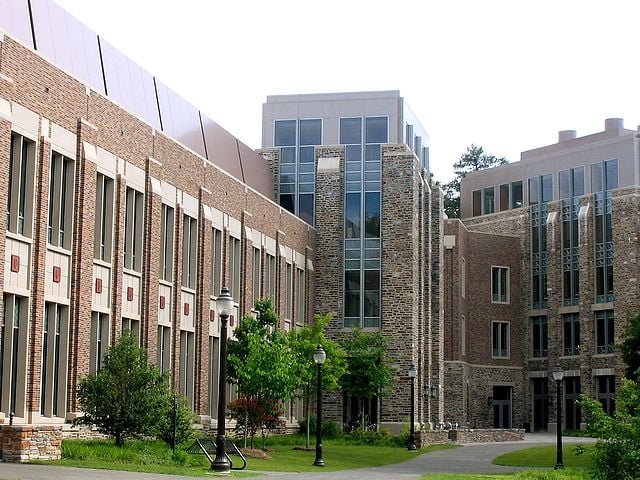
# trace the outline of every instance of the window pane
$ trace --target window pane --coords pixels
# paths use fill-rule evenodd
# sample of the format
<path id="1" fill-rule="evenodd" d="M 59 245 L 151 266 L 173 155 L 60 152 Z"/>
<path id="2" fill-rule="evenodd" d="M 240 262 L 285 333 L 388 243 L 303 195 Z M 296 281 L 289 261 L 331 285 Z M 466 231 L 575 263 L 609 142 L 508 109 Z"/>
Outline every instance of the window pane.
<path id="1" fill-rule="evenodd" d="M 321 138 L 321 126 L 322 124 L 320 119 L 315 119 L 311 120 L 300 120 L 299 145 L 319 145 L 322 143 Z"/>
<path id="2" fill-rule="evenodd" d="M 616 160 L 605 161 L 606 188 L 606 190 L 610 190 L 618 188 L 618 161 Z"/>
<path id="3" fill-rule="evenodd" d="M 314 147 L 300 147 L 299 152 L 299 162 L 302 163 L 309 163 L 313 164 L 315 160 L 314 149 Z"/>
<path id="4" fill-rule="evenodd" d="M 559 189 L 559 199 L 565 199 L 570 197 L 570 179 L 569 170 L 563 170 L 558 173 Z"/>
<path id="5" fill-rule="evenodd" d="M 362 148 L 360 144 L 356 145 L 347 145 L 346 150 L 346 161 L 350 161 L 361 162 L 362 158 Z"/>
<path id="6" fill-rule="evenodd" d="M 361 217 L 360 216 L 360 193 L 347 193 L 345 201 L 345 238 L 360 238 Z"/>
<path id="7" fill-rule="evenodd" d="M 365 271 L 365 281 L 364 304 L 364 317 L 378 317 L 380 310 L 380 273 L 376 270 Z"/>
<path id="8" fill-rule="evenodd" d="M 352 270 L 350 271 L 345 271 L 345 317 L 360 317 L 360 270 Z"/>
<path id="9" fill-rule="evenodd" d="M 292 147 L 288 148 L 281 148 L 280 155 L 280 159 L 281 163 L 295 163 L 296 151 L 295 147 Z"/>
<path id="10" fill-rule="evenodd" d="M 473 211 L 472 215 L 475 216 L 480 216 L 481 214 L 481 190 L 477 190 L 472 192 L 473 204 Z"/>
<path id="11" fill-rule="evenodd" d="M 296 120 L 280 120 L 275 122 L 275 138 L 274 142 L 275 146 L 294 146 L 296 143 Z"/>
<path id="12" fill-rule="evenodd" d="M 542 202 L 548 202 L 553 200 L 553 189 L 552 174 L 542 176 Z"/>
<path id="13" fill-rule="evenodd" d="M 512 195 L 512 199 L 511 208 L 519 208 L 523 206 L 523 185 L 521 181 L 511 183 L 512 189 L 511 193 Z"/>
<path id="14" fill-rule="evenodd" d="M 579 196 L 584 195 L 584 167 L 580 167 L 573 169 L 573 196 Z"/>
<path id="15" fill-rule="evenodd" d="M 380 238 L 380 193 L 375 192 L 365 193 L 365 237 L 370 238 Z"/>
<path id="16" fill-rule="evenodd" d="M 314 194 L 305 194 L 303 195 L 299 195 L 299 212 L 298 214 L 301 219 L 312 225 L 313 225 L 314 211 Z"/>
<path id="17" fill-rule="evenodd" d="M 499 210 L 502 211 L 508 210 L 510 208 L 509 189 L 509 184 L 504 184 L 499 186 L 499 196 L 500 194 L 499 203 Z"/>
<path id="18" fill-rule="evenodd" d="M 593 193 L 598 192 L 603 190 L 602 169 L 602 165 L 599 163 L 591 165 L 591 192 Z"/>
<path id="19" fill-rule="evenodd" d="M 362 118 L 341 118 L 340 121 L 340 144 L 360 144 L 362 139 Z"/>
<path id="20" fill-rule="evenodd" d="M 539 182 L 538 184 L 539 179 L 536 177 L 529 179 L 528 183 L 529 197 L 529 205 L 539 203 Z"/>
<path id="21" fill-rule="evenodd" d="M 387 117 L 366 117 L 366 143 L 387 143 L 388 133 L 387 121 Z"/>
<path id="22" fill-rule="evenodd" d="M 365 161 L 381 161 L 381 146 L 378 144 L 374 144 L 372 145 L 366 145 L 365 150 Z"/>
<path id="23" fill-rule="evenodd" d="M 284 208 L 292 213 L 295 213 L 294 204 L 294 195 L 290 194 L 281 194 L 280 197 L 280 205 Z"/>
<path id="24" fill-rule="evenodd" d="M 494 187 L 484 188 L 483 195 L 484 196 L 483 203 L 483 214 L 487 214 L 494 213 L 495 209 L 494 202 Z"/>

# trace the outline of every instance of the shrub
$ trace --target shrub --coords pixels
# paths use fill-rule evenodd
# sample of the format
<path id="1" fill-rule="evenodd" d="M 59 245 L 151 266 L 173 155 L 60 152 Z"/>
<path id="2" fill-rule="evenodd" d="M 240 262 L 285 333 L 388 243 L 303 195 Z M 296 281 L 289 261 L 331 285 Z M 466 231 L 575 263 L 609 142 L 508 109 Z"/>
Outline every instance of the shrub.
<path id="1" fill-rule="evenodd" d="M 172 395 L 165 395 L 162 415 L 158 417 L 155 429 L 155 436 L 170 446 L 174 446 L 173 430 L 174 400 L 176 403 L 176 428 L 175 445 L 180 444 L 194 437 L 193 424 L 195 420 L 194 414 L 188 407 L 186 403 L 186 398 L 180 395 L 170 396 Z"/>
<path id="2" fill-rule="evenodd" d="M 341 434 L 340 430 L 337 423 L 331 419 L 324 419 L 322 423 L 322 434 L 323 438 L 338 438 Z M 304 435 L 306 435 L 307 430 L 307 418 L 305 418 L 300 421 L 299 428 L 299 432 Z M 311 435 L 316 435 L 316 422 L 317 420 L 315 416 L 311 416 L 310 419 L 310 431 Z"/>

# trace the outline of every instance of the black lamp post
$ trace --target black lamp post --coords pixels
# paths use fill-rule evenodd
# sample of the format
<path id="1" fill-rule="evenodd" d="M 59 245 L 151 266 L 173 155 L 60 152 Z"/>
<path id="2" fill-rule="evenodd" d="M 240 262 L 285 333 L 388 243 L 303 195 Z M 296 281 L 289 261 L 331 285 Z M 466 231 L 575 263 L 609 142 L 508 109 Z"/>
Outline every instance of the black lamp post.
<path id="1" fill-rule="evenodd" d="M 417 376 L 417 369 L 414 364 L 409 369 L 408 374 L 411 380 L 410 395 L 410 402 L 411 406 L 410 411 L 410 432 L 408 448 L 409 451 L 417 451 L 415 443 L 415 401 L 415 379 Z"/>
<path id="2" fill-rule="evenodd" d="M 234 301 L 227 287 L 223 287 L 221 293 L 216 302 L 216 306 L 221 323 L 220 340 L 219 381 L 218 403 L 216 449 L 216 455 L 211 467 L 214 471 L 221 472 L 230 472 L 231 466 L 225 454 L 225 429 L 226 385 L 226 367 L 227 345 L 227 325 L 228 319 L 234 308 Z"/>
<path id="3" fill-rule="evenodd" d="M 316 424 L 316 456 L 313 464 L 314 466 L 325 467 L 322 455 L 322 367 L 326 359 L 326 353 L 319 343 L 313 355 L 313 359 L 317 366 L 317 387 L 316 410 L 317 415 Z"/>
<path id="4" fill-rule="evenodd" d="M 552 372 L 552 376 L 556 383 L 557 401 L 557 425 L 556 432 L 557 430 L 556 455 L 556 463 L 553 469 L 564 469 L 563 461 L 562 438 L 562 406 L 561 383 L 564 376 L 563 368 L 557 363 Z"/>

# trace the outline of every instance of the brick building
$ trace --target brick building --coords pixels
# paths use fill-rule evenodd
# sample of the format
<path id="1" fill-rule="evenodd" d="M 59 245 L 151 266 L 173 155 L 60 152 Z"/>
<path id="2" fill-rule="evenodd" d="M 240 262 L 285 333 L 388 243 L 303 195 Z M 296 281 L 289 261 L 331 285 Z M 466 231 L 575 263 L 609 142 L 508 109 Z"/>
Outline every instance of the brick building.
<path id="1" fill-rule="evenodd" d="M 443 400 L 443 380 L 442 307 L 440 286 L 442 249 L 440 239 L 442 224 L 442 191 L 432 180 L 429 171 L 429 137 L 397 91 L 268 96 L 263 108 L 263 154 L 270 159 L 280 204 L 316 225 L 316 311 L 334 313 L 328 334 L 338 340 L 357 327 L 370 331 L 381 331 L 389 340 L 389 360 L 394 370 L 392 394 L 361 404 L 360 399 L 339 395 L 328 398 L 328 414 L 340 423 L 357 422 L 362 407 L 368 422 L 393 428 L 408 420 L 411 405 L 409 367 L 414 364 L 418 371 L 415 401 L 417 422 L 436 421 L 442 418 Z"/>
<path id="2" fill-rule="evenodd" d="M 575 131 L 561 131 L 558 143 L 524 152 L 519 162 L 469 174 L 463 180 L 461 190 L 462 222 L 448 219 L 445 224 L 445 277 L 454 279 L 445 301 L 445 350 L 446 418 L 476 426 L 524 426 L 534 430 L 555 429 L 555 385 L 549 374 L 557 363 L 564 369 L 563 390 L 564 428 L 578 428 L 585 423 L 576 401 L 582 392 L 601 401 L 610 413 L 625 367 L 615 347 L 621 340 L 629 313 L 637 313 L 640 302 L 639 224 L 640 198 L 640 150 L 636 131 L 625 129 L 621 119 L 606 119 L 604 131 L 578 138 Z"/>
<path id="3" fill-rule="evenodd" d="M 3 300 L 0 358 L 0 416 L 14 415 L 15 424 L 64 423 L 78 415 L 76 389 L 79 379 L 97 370 L 107 348 L 125 328 L 135 333 L 153 361 L 170 373 L 173 387 L 185 396 L 204 424 L 215 415 L 217 402 L 219 326 L 215 313 L 216 298 L 223 285 L 228 285 L 237 304 L 230 326 L 250 310 L 255 298 L 269 295 L 275 299 L 285 329 L 304 322 L 313 312 L 315 228 L 276 204 L 268 162 L 86 28 L 52 2 L 2 1 L 0 56 L 0 208 L 8 214 L 0 229 L 0 288 Z"/>

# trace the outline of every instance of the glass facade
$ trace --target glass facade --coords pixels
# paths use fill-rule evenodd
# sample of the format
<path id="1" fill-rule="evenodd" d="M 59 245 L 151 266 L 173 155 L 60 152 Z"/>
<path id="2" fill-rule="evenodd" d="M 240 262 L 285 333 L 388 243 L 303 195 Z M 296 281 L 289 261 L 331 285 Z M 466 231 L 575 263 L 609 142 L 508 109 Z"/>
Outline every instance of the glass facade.
<path id="1" fill-rule="evenodd" d="M 547 214 L 548 210 L 547 203 L 553 199 L 553 187 L 551 174 L 529 178 L 529 204 L 531 208 L 531 231 L 530 229 L 532 274 L 531 281 L 531 303 L 533 309 L 547 308 Z"/>
<path id="2" fill-rule="evenodd" d="M 580 275 L 579 258 L 579 250 L 578 219 L 580 207 L 578 198 L 584 194 L 584 166 L 562 171 L 558 173 L 559 192 L 561 201 L 562 215 L 562 265 L 563 275 L 562 279 L 563 289 L 563 302 L 564 306 L 578 305 L 579 295 L 579 279 Z"/>
<path id="3" fill-rule="evenodd" d="M 314 224 L 315 197 L 315 147 L 322 144 L 322 119 L 300 119 L 298 120 L 276 120 L 274 128 L 274 145 L 280 148 L 280 205 L 301 218 L 308 223 Z"/>
<path id="4" fill-rule="evenodd" d="M 344 327 L 380 328 L 380 284 L 381 234 L 381 182 L 382 144 L 388 143 L 388 117 L 357 117 L 340 119 L 340 143 L 345 145 L 344 250 Z"/>
<path id="5" fill-rule="evenodd" d="M 614 286 L 613 259 L 614 254 L 613 245 L 612 216 L 612 190 L 618 187 L 618 160 L 611 160 L 591 165 L 591 171 L 592 191 L 594 198 L 595 250 L 595 277 L 596 303 L 612 302 L 614 299 L 613 284 Z"/>

